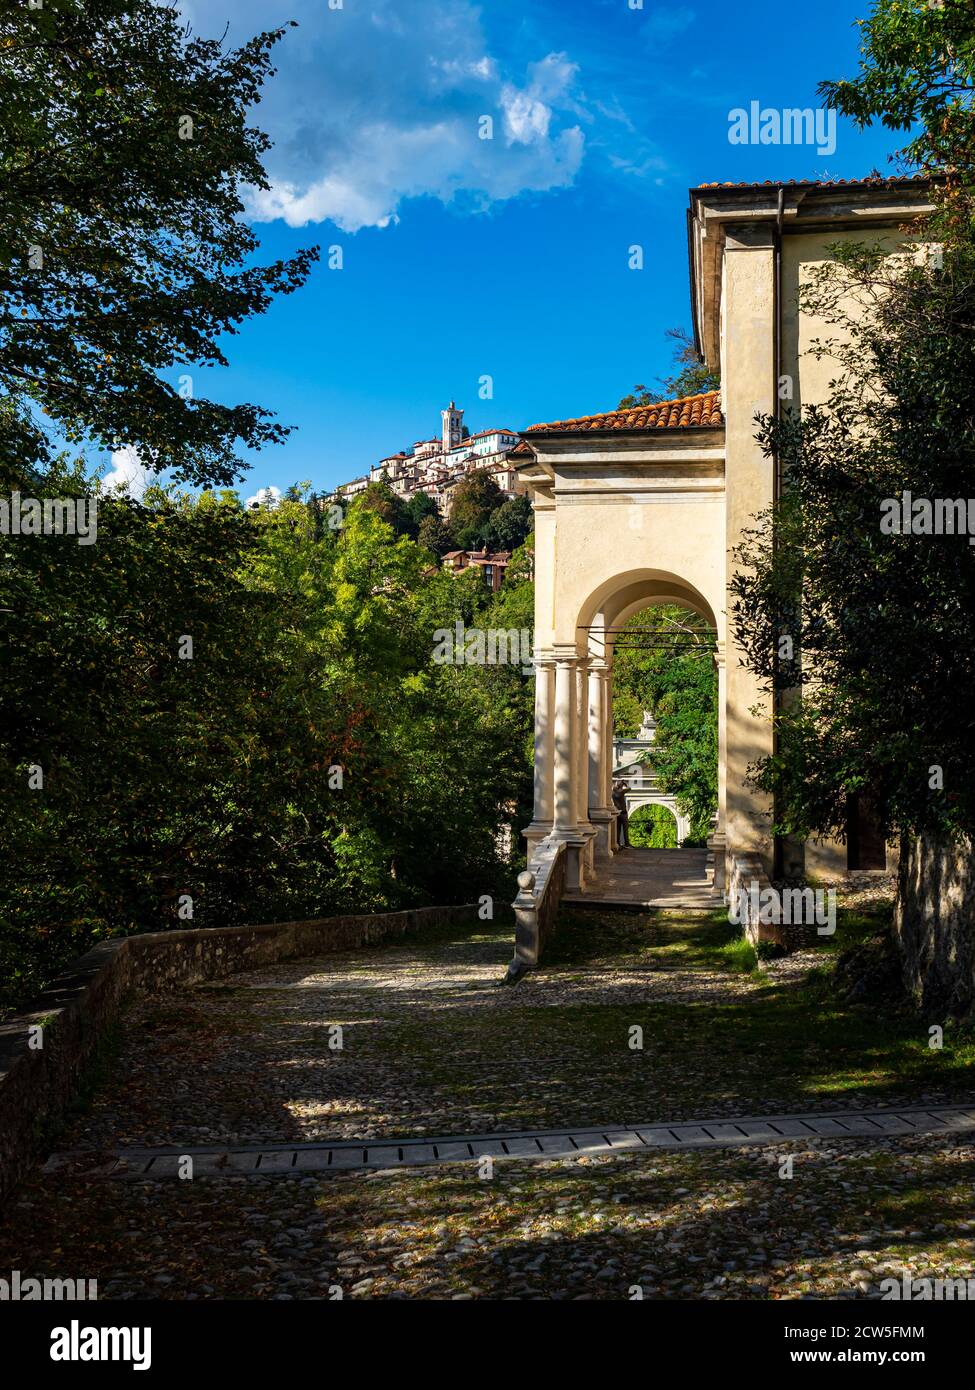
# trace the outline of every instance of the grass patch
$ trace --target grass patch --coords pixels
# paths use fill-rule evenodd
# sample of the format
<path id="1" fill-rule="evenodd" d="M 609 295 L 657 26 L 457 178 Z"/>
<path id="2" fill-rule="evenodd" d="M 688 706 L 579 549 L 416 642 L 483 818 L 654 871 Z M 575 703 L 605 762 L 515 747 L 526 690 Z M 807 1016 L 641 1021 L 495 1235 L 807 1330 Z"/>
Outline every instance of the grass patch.
<path id="1" fill-rule="evenodd" d="M 755 949 L 749 940 L 743 934 L 736 936 L 716 949 L 715 954 L 728 969 L 740 973 L 749 973 L 757 969 L 758 963 L 758 956 Z"/>

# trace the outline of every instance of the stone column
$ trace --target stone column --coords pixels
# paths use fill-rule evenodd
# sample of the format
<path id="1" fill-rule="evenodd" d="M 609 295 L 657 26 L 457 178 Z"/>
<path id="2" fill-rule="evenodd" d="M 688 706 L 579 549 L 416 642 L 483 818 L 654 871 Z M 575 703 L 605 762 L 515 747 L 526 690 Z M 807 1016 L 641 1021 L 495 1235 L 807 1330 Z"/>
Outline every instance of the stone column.
<path id="1" fill-rule="evenodd" d="M 574 796 L 573 760 L 575 753 L 575 658 L 559 656 L 555 664 L 555 682 L 554 753 L 554 815 L 553 832 L 562 838 L 567 838 L 578 833 Z"/>
<path id="2" fill-rule="evenodd" d="M 726 815 L 727 781 L 727 687 L 724 644 L 719 642 L 715 658 L 718 682 L 718 758 L 717 781 L 718 786 L 717 807 L 718 821 L 717 828 L 718 832 L 724 832 Z"/>
<path id="3" fill-rule="evenodd" d="M 580 848 L 580 859 L 584 878 L 593 872 L 595 864 L 595 829 L 590 825 L 589 812 L 589 673 L 590 659 L 588 655 L 579 658 L 576 670 L 576 699 L 577 733 L 575 772 L 576 770 L 576 804 L 580 836 L 583 842 Z"/>
<path id="4" fill-rule="evenodd" d="M 718 642 L 714 659 L 718 680 L 718 711 L 717 826 L 707 842 L 714 856 L 714 874 L 713 885 L 716 892 L 724 893 L 727 881 L 726 857 L 727 853 L 726 817 L 727 797 L 727 686 L 724 643 Z"/>
<path id="5" fill-rule="evenodd" d="M 607 756 L 611 762 L 612 751 L 611 740 L 607 746 L 607 736 L 611 739 L 611 730 L 607 731 L 607 699 L 608 669 L 605 661 L 595 658 L 590 661 L 588 688 L 588 813 L 590 822 L 596 829 L 595 853 L 598 859 L 607 860 L 611 853 L 610 846 L 611 808 L 606 799 L 606 774 Z"/>
<path id="6" fill-rule="evenodd" d="M 604 683 L 604 693 L 605 707 L 604 726 L 605 732 L 603 778 L 603 804 L 607 809 L 609 816 L 609 823 L 607 848 L 610 855 L 616 854 L 616 837 L 615 828 L 618 815 L 612 801 L 613 767 L 614 756 L 613 751 L 614 728 L 613 721 L 613 678 L 612 667 L 609 666 Z"/>
<path id="7" fill-rule="evenodd" d="M 535 660 L 534 785 L 534 805 L 532 822 L 523 832 L 528 843 L 529 857 L 534 846 L 552 830 L 554 810 L 554 772 L 555 752 L 554 707 L 555 663 L 550 654 L 540 654 Z"/>
<path id="8" fill-rule="evenodd" d="M 575 801 L 577 821 L 581 827 L 588 823 L 588 741 L 588 679 L 589 657 L 580 657 L 576 667 L 575 710 L 576 714 L 575 773 Z"/>

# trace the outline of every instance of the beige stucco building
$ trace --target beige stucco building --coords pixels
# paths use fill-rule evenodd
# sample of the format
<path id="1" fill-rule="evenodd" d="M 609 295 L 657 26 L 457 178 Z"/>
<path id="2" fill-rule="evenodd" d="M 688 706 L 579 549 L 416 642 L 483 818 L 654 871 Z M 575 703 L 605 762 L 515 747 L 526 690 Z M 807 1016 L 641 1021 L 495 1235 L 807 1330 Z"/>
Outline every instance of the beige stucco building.
<path id="1" fill-rule="evenodd" d="M 611 696 L 615 629 L 647 605 L 677 602 L 702 615 L 713 630 L 719 679 L 719 794 L 714 846 L 716 888 L 728 883 L 736 855 L 757 856 L 769 874 L 780 869 L 783 847 L 773 844 L 768 803 L 746 781 L 747 766 L 772 748 L 768 698 L 740 660 L 727 624 L 732 555 L 754 518 L 772 503 L 780 483 L 774 463 L 755 441 L 755 415 L 825 400 L 833 364 L 810 355 L 810 344 L 831 330 L 797 310 L 797 291 L 805 276 L 843 239 L 881 240 L 893 251 L 906 241 L 905 225 L 929 206 L 922 181 L 872 179 L 861 182 L 702 186 L 691 190 L 688 224 L 691 295 L 695 336 L 706 362 L 721 371 L 721 391 L 661 404 L 530 426 L 512 457 L 534 501 L 536 531 L 536 700 L 534 817 L 527 829 L 532 880 L 522 893 L 543 893 L 556 845 L 567 892 L 586 890 L 613 852 Z M 820 843 L 785 847 L 786 868 L 824 876 L 847 871 L 848 846 Z"/>

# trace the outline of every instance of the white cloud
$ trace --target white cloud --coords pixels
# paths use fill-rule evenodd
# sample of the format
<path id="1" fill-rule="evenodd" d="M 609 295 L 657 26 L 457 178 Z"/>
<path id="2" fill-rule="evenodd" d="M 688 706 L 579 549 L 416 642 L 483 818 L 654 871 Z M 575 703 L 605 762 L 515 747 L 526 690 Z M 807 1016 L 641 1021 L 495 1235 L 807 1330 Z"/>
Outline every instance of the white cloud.
<path id="1" fill-rule="evenodd" d="M 274 485 L 259 489 L 255 494 L 245 499 L 244 505 L 246 509 L 265 506 L 272 508 L 278 505 L 282 495 L 281 490 Z"/>
<path id="2" fill-rule="evenodd" d="M 151 473 L 142 463 L 134 446 L 127 445 L 113 452 L 111 457 L 112 469 L 101 479 L 101 486 L 103 490 L 118 488 L 137 500 L 142 498 L 150 481 Z"/>
<path id="3" fill-rule="evenodd" d="M 487 51 L 478 10 L 467 0 L 378 0 L 331 10 L 320 0 L 292 0 L 289 9 L 301 27 L 288 31 L 273 55 L 278 70 L 253 118 L 276 142 L 265 161 L 273 186 L 269 192 L 252 191 L 248 211 L 257 222 L 281 218 L 293 227 L 329 220 L 346 232 L 389 225 L 409 197 L 432 196 L 446 204 L 461 196 L 478 208 L 528 192 L 571 185 L 580 167 L 586 142 L 578 121 L 587 119 L 574 92 L 578 69 L 564 53 L 550 53 L 529 64 L 523 74 L 500 71 L 498 60 Z M 228 18 L 232 24 L 226 43 L 238 43 L 267 25 L 266 0 L 194 0 L 185 9 L 202 35 L 219 34 Z M 480 119 L 486 115 L 494 118 L 494 139 L 480 139 Z"/>

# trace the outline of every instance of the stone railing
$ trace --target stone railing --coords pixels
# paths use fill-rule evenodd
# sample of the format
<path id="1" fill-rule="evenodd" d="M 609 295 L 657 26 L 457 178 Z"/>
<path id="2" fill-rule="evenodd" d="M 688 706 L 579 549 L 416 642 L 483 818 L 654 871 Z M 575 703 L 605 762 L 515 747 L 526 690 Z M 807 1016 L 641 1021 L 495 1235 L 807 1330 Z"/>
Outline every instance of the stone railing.
<path id="1" fill-rule="evenodd" d="M 428 926 L 459 924 L 473 920 L 474 906 L 465 905 L 232 928 L 173 930 L 104 941 L 74 962 L 28 1010 L 0 1023 L 0 1202 L 23 1176 L 48 1138 L 56 1131 L 76 1097 L 84 1071 L 112 1031 L 126 998 L 134 993 L 174 989 L 289 960 L 373 944 L 404 936 Z"/>
<path id="2" fill-rule="evenodd" d="M 726 897 L 729 907 L 729 918 L 739 924 L 748 940 L 755 946 L 761 941 L 774 942 L 788 952 L 819 941 L 826 925 L 821 926 L 814 891 L 810 887 L 777 889 L 770 883 L 761 858 L 755 853 L 737 852 L 730 855 L 729 879 Z M 763 920 L 759 913 L 767 904 L 771 906 L 774 921 Z"/>
<path id="3" fill-rule="evenodd" d="M 557 912 L 564 891 L 566 868 L 566 842 L 548 836 L 537 844 L 529 860 L 527 869 L 518 875 L 519 892 L 512 905 L 516 921 L 514 955 L 505 977 L 505 983 L 514 983 L 528 971 L 537 966 L 547 943 L 554 931 Z"/>

